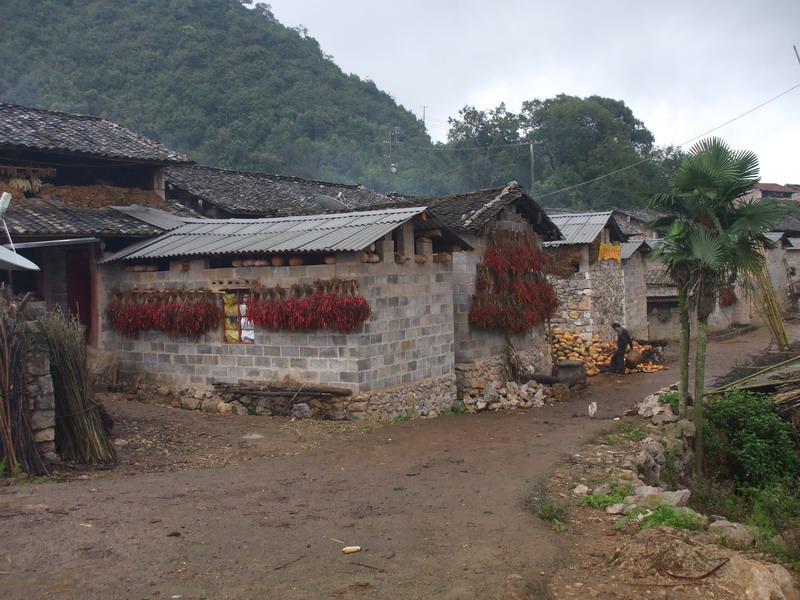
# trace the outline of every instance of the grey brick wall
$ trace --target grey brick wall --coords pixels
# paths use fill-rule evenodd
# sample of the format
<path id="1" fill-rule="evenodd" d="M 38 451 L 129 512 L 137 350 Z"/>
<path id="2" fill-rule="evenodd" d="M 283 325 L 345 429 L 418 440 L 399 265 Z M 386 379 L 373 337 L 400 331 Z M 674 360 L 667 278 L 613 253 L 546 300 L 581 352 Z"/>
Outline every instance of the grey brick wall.
<path id="1" fill-rule="evenodd" d="M 456 362 L 463 363 L 482 361 L 503 353 L 506 345 L 505 334 L 471 328 L 468 318 L 472 300 L 475 290 L 476 268 L 481 261 L 488 244 L 488 234 L 481 236 L 461 233 L 461 236 L 474 248 L 473 252 L 458 253 L 453 255 L 453 294 L 455 337 L 456 346 L 455 351 Z M 531 224 L 512 206 L 504 208 L 493 223 L 493 228 L 517 231 L 532 231 Z M 539 349 L 547 345 L 542 325 L 527 335 L 515 335 L 510 338 L 515 348 L 522 350 Z"/>
<path id="2" fill-rule="evenodd" d="M 646 295 L 647 291 L 644 260 L 641 253 L 637 252 L 623 263 L 622 267 L 624 290 L 624 319 L 623 324 L 634 338 L 643 340 L 648 338 L 648 325 Z"/>
<path id="3" fill-rule="evenodd" d="M 115 352 L 123 376 L 142 375 L 148 380 L 173 385 L 207 385 L 215 381 L 232 382 L 249 379 L 276 379 L 288 376 L 304 381 L 345 385 L 357 392 L 372 391 L 450 374 L 454 371 L 455 354 L 451 263 L 361 264 L 349 256 L 341 256 L 337 265 L 208 269 L 203 261 L 192 261 L 190 271 L 180 272 L 175 270 L 147 273 L 126 272 L 121 264 L 104 265 L 99 268 L 100 309 L 105 310 L 112 289 L 183 289 L 210 288 L 213 282 L 223 282 L 220 288 L 246 287 L 235 282 L 258 281 L 267 286 L 279 284 L 284 287 L 334 277 L 357 280 L 373 311 L 369 322 L 356 331 L 346 334 L 331 332 L 303 333 L 271 332 L 257 329 L 255 344 L 224 344 L 222 328 L 198 340 L 176 339 L 151 331 L 134 340 L 121 338 L 113 331 L 104 312 L 101 316 L 100 348 Z"/>

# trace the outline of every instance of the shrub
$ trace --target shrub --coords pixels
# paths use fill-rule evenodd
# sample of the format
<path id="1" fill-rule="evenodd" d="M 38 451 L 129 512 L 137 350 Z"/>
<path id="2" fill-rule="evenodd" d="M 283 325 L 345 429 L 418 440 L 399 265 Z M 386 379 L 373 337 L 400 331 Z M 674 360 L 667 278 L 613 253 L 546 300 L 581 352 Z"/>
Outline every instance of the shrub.
<path id="1" fill-rule="evenodd" d="M 692 483 L 692 492 L 689 502 L 689 506 L 698 512 L 704 514 L 720 515 L 732 521 L 741 522 L 746 521 L 752 507 L 749 497 L 738 494 L 732 482 L 721 482 L 712 479 L 696 478 Z"/>
<path id="2" fill-rule="evenodd" d="M 706 425 L 703 432 L 707 453 L 706 459 L 709 470 L 720 478 L 734 481 L 737 485 L 759 487 L 795 477 L 800 469 L 800 464 L 791 435 L 791 427 L 781 417 L 769 396 L 745 391 L 733 391 L 709 403 L 706 409 Z"/>
<path id="3" fill-rule="evenodd" d="M 660 396 L 659 401 L 663 404 L 668 405 L 671 409 L 672 413 L 675 415 L 679 415 L 679 407 L 680 395 L 678 391 L 674 391 L 666 393 Z"/>

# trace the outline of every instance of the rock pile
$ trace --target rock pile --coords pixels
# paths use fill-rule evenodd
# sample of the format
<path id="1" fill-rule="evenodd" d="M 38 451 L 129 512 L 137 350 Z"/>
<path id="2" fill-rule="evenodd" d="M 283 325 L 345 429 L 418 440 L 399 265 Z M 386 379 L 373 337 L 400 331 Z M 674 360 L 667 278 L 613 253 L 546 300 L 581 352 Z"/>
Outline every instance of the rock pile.
<path id="1" fill-rule="evenodd" d="M 652 428 L 649 435 L 641 442 L 639 451 L 633 460 L 633 464 L 644 482 L 651 485 L 666 486 L 684 479 L 693 460 L 693 448 L 696 429 L 692 422 L 674 415 L 669 405 L 660 401 L 664 395 L 673 391 L 676 386 L 671 386 L 647 397 L 639 406 L 638 414 L 648 419 L 657 427 Z"/>
<path id="2" fill-rule="evenodd" d="M 502 388 L 496 384 L 479 380 L 474 380 L 470 382 L 469 392 L 461 397 L 466 410 L 472 413 L 486 411 L 506 410 L 516 408 L 522 408 L 541 407 L 552 402 L 567 400 L 569 396 L 569 387 L 563 384 L 557 384 L 551 387 L 533 381 L 523 384 L 508 381 Z"/>

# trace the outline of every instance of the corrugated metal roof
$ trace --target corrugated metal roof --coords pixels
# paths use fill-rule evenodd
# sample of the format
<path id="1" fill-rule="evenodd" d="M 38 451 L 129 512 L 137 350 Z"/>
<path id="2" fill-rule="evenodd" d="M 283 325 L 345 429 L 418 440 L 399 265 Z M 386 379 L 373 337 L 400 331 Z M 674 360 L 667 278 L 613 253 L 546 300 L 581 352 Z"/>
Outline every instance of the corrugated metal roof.
<path id="1" fill-rule="evenodd" d="M 785 236 L 785 232 L 779 232 L 775 231 L 777 232 L 769 232 L 765 233 L 765 237 L 769 239 L 774 242 L 778 242 L 779 241 Z"/>
<path id="2" fill-rule="evenodd" d="M 790 243 L 790 247 L 786 249 L 791 250 L 795 250 L 800 249 L 800 238 L 787 238 L 788 242 Z"/>
<path id="3" fill-rule="evenodd" d="M 549 219 L 561 230 L 564 240 L 545 242 L 544 245 L 548 247 L 564 245 L 587 244 L 594 242 L 604 228 L 608 225 L 612 215 L 611 211 L 598 212 L 575 213 L 565 214 L 551 214 Z"/>
<path id="4" fill-rule="evenodd" d="M 316 252 L 359 251 L 376 241 L 402 224 L 425 211 L 426 207 L 411 207 L 371 211 L 260 219 L 184 219 L 183 225 L 156 238 L 130 246 L 101 261 L 105 263 L 120 260 L 139 260 L 186 256 L 291 252 Z"/>
<path id="5" fill-rule="evenodd" d="M 636 240 L 638 241 L 623 242 L 621 245 L 621 259 L 624 260 L 631 258 L 634 254 L 644 244 L 644 240 Z"/>

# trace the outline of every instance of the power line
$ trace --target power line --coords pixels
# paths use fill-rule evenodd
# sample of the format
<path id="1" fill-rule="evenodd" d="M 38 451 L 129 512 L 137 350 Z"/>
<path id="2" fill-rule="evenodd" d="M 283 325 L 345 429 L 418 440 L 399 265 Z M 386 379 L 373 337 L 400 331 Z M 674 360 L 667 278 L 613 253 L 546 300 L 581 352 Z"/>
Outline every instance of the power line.
<path id="1" fill-rule="evenodd" d="M 800 87 L 800 82 L 793 86 L 774 96 L 754 107 L 721 124 L 678 144 L 678 146 L 683 146 L 695 141 L 736 121 L 754 112 Z M 648 157 L 639 161 L 597 177 L 538 196 L 537 199 L 541 199 L 578 188 L 617 174 L 636 167 L 644 163 L 652 160 L 652 157 Z"/>

